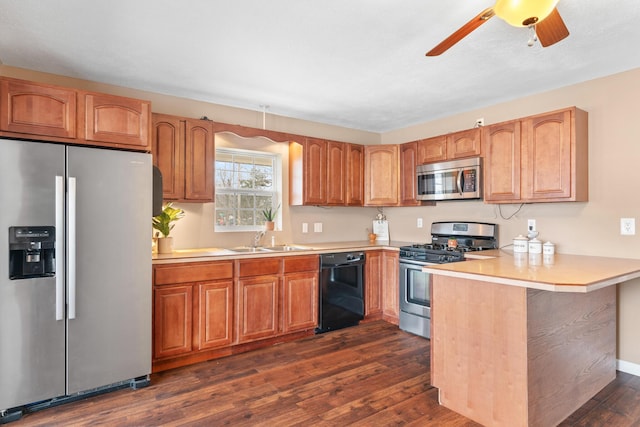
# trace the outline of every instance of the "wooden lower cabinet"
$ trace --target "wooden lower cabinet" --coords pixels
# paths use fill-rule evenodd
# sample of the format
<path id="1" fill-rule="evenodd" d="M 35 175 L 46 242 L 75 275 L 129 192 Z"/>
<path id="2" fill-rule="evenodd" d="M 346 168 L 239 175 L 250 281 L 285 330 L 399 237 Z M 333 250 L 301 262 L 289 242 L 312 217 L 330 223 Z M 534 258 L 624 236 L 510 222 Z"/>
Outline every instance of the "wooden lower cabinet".
<path id="1" fill-rule="evenodd" d="M 383 269 L 382 265 L 382 260 L 383 258 L 381 249 L 374 251 L 366 251 L 365 278 L 365 286 L 364 290 L 365 296 L 365 319 L 369 319 L 373 320 L 382 318 L 382 280 L 381 273 Z"/>
<path id="2" fill-rule="evenodd" d="M 366 255 L 365 288 L 365 320 L 372 320 L 382 318 L 387 321 L 397 325 L 399 321 L 399 255 L 398 251 L 382 250 L 377 251 L 368 251 Z"/>
<path id="3" fill-rule="evenodd" d="M 283 333 L 287 333 L 301 330 L 314 329 L 318 323 L 318 307 L 319 303 L 318 298 L 318 272 L 316 267 L 316 271 L 298 273 L 286 274 L 283 281 L 284 289 L 283 300 L 284 304 L 283 309 Z"/>
<path id="4" fill-rule="evenodd" d="M 244 278 L 238 280 L 238 343 L 243 343 L 263 338 L 275 336 L 279 330 L 279 296 L 280 280 L 278 276 L 272 275 Z"/>
<path id="5" fill-rule="evenodd" d="M 153 358 L 157 359 L 185 354 L 192 351 L 192 327 L 193 311 L 192 307 L 193 285 L 182 285 L 180 286 L 170 286 L 154 289 L 154 309 Z"/>
<path id="6" fill-rule="evenodd" d="M 238 260 L 237 315 L 238 344 L 245 343 L 300 331 L 313 330 L 317 325 L 318 311 L 318 291 L 319 259 L 317 255 L 305 255 L 274 258 L 263 258 Z"/>
<path id="7" fill-rule="evenodd" d="M 198 320 L 198 326 L 196 334 L 197 349 L 201 350 L 230 345 L 233 339 L 232 321 L 233 321 L 233 280 L 225 280 L 216 282 L 202 283 L 198 285 L 198 308 L 197 312 Z"/>
<path id="8" fill-rule="evenodd" d="M 231 345 L 233 338 L 233 261 L 218 261 L 214 262 L 182 263 L 153 266 L 153 370 L 156 371 L 212 358 L 205 351 L 222 349 Z"/>

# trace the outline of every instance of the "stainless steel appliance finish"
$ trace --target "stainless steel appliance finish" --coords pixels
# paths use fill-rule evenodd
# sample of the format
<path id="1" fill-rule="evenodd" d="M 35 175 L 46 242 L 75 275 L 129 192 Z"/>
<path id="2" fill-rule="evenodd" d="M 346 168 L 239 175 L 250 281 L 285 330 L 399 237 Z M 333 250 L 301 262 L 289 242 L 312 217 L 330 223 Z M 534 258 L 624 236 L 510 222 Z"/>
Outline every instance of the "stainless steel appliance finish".
<path id="1" fill-rule="evenodd" d="M 144 382 L 151 370 L 151 274 L 150 227 L 152 187 L 151 155 L 147 154 L 36 142 L 0 139 L 0 202 L 3 208 L 0 224 L 0 415 L 10 409 L 54 398 L 63 398 L 135 379 Z M 9 279 L 9 227 L 38 227 L 55 227 L 55 276 Z"/>
<path id="2" fill-rule="evenodd" d="M 319 321 L 315 333 L 321 333 L 357 325 L 364 317 L 364 277 L 365 255 L 363 251 L 353 253 L 346 253 L 324 254 L 320 256 L 320 270 Z"/>
<path id="3" fill-rule="evenodd" d="M 420 200 L 427 200 L 436 201 L 445 200 L 478 199 L 482 199 L 482 159 L 478 157 L 442 162 L 420 165 L 416 167 L 417 191 L 416 199 Z"/>
<path id="4" fill-rule="evenodd" d="M 431 227 L 432 242 L 427 244 L 417 244 L 401 247 L 399 257 L 400 308 L 399 317 L 399 327 L 404 330 L 430 339 L 431 302 L 430 297 L 431 275 L 422 271 L 422 266 L 429 265 L 464 261 L 464 252 L 493 249 L 498 247 L 497 242 L 498 233 L 496 224 L 472 222 L 434 222 Z"/>

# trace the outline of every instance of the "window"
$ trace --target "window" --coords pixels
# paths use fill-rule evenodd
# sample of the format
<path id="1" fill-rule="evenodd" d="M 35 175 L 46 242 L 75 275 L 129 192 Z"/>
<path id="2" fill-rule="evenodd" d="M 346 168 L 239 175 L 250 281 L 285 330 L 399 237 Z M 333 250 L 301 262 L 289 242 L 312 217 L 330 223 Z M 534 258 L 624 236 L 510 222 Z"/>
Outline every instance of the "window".
<path id="1" fill-rule="evenodd" d="M 272 153 L 225 148 L 220 148 L 216 150 L 215 171 L 215 231 L 252 231 L 262 229 L 265 222 L 262 211 L 270 207 L 276 209 L 279 204 L 280 155 Z"/>

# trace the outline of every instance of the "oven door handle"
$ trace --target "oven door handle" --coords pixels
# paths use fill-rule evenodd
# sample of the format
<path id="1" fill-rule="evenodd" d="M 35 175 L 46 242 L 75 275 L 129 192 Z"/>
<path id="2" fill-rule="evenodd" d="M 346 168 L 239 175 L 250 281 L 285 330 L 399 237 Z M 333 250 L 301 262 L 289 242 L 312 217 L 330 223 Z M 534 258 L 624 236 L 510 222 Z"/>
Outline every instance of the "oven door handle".
<path id="1" fill-rule="evenodd" d="M 423 261 L 417 261 L 406 259 L 402 259 L 401 257 L 400 261 L 400 265 L 404 264 L 408 266 L 409 267 L 415 267 L 415 266 L 419 267 L 435 265 L 438 265 L 438 263 Z"/>

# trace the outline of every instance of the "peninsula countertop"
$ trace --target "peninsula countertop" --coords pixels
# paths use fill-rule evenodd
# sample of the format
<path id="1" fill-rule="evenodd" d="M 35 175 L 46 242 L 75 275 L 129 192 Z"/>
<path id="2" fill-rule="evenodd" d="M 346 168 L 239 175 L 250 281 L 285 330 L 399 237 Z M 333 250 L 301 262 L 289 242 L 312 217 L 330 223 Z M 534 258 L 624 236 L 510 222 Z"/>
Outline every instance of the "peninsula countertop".
<path id="1" fill-rule="evenodd" d="M 540 260 L 531 263 L 527 254 L 517 254 L 524 257 L 514 256 L 513 252 L 505 250 L 492 250 L 467 255 L 468 260 L 464 262 L 425 266 L 422 270 L 429 273 L 541 290 L 559 292 L 570 292 L 585 293 L 640 277 L 640 259 L 615 258 L 562 254 L 554 254 L 553 263 L 544 263 Z"/>

